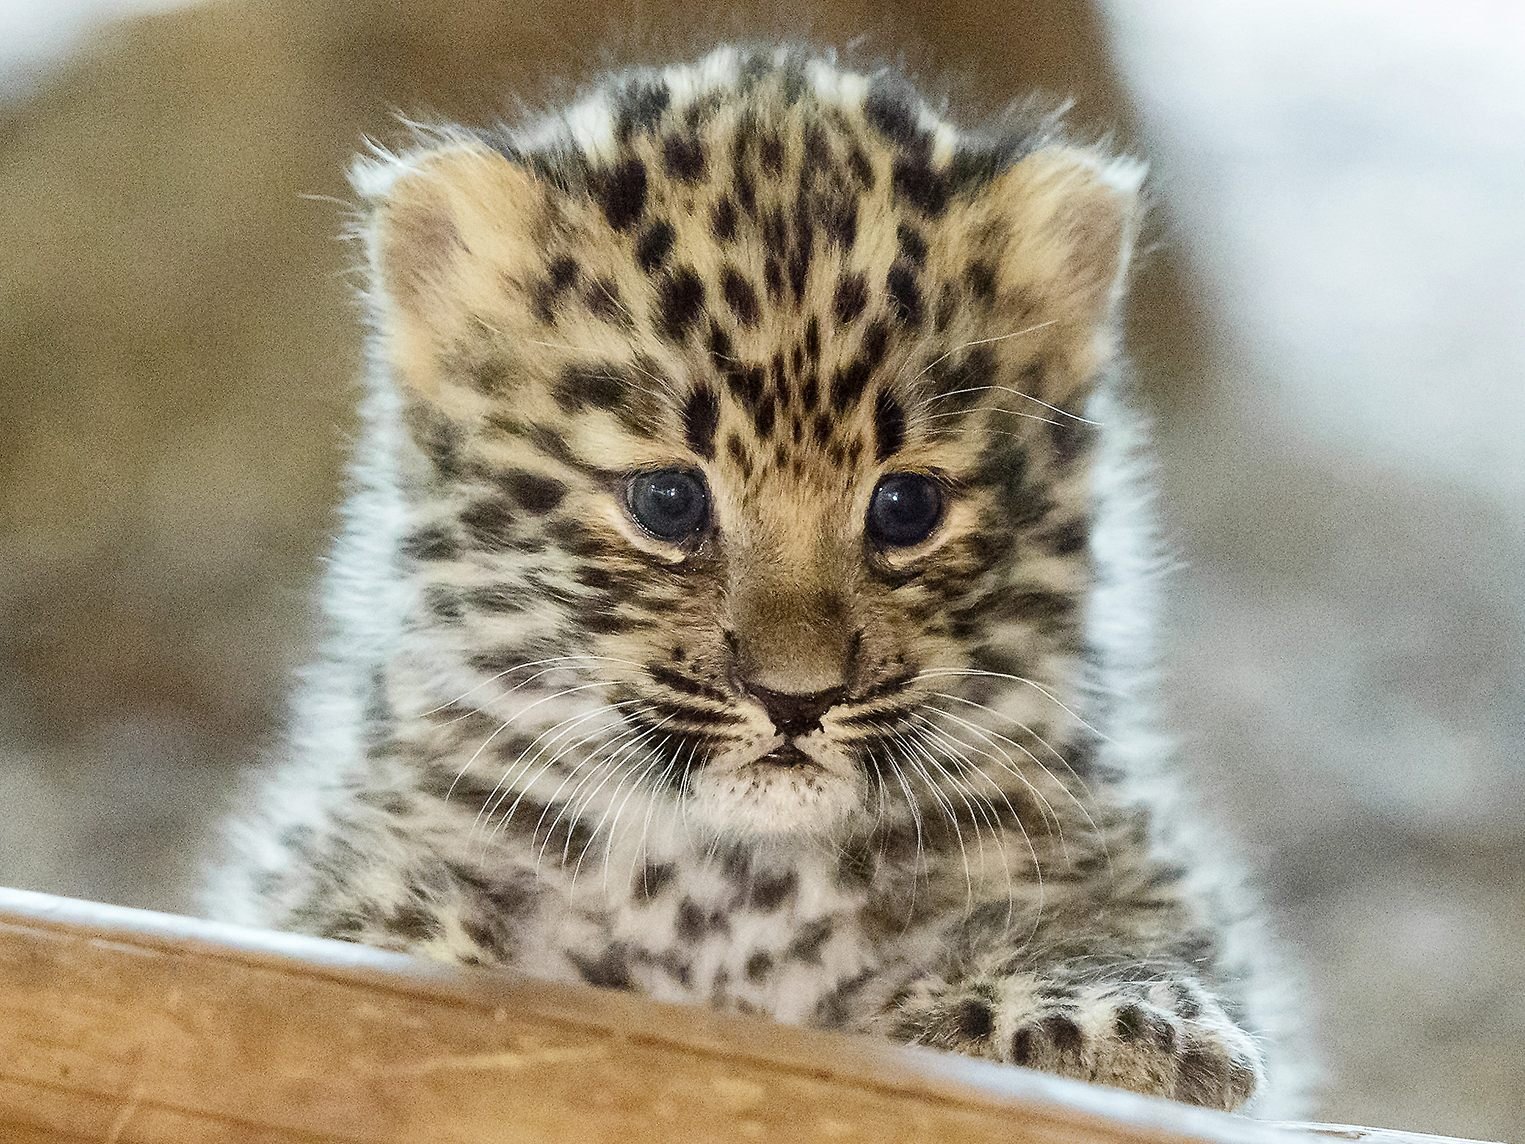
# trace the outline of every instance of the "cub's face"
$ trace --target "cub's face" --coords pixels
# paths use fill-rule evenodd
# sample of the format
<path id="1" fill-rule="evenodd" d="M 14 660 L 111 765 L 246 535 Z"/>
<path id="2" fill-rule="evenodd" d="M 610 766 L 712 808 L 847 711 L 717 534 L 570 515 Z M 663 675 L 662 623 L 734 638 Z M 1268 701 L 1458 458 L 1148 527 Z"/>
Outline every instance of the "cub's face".
<path id="1" fill-rule="evenodd" d="M 698 116 L 665 106 L 598 156 L 509 156 L 475 139 L 444 143 L 399 163 L 375 197 L 370 234 L 380 346 L 402 390 L 415 461 L 414 526 L 405 548 L 433 624 L 484 686 L 477 697 L 513 726 L 510 782 L 550 782 L 566 768 L 608 784 L 680 800 L 688 817 L 728 835 L 822 834 L 964 801 L 1010 800 L 1062 715 L 1055 703 L 1080 652 L 1080 601 L 1087 582 L 1084 394 L 1107 354 L 1106 326 L 1131 231 L 1132 192 L 1088 154 L 1054 146 L 1005 163 L 980 162 L 918 128 L 911 107 L 871 96 L 854 114 L 812 103 L 722 102 Z"/>

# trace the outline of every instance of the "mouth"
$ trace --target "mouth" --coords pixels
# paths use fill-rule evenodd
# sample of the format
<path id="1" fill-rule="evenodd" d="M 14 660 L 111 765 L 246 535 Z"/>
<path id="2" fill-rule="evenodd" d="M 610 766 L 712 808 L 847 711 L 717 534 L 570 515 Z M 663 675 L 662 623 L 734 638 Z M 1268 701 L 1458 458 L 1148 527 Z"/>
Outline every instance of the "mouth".
<path id="1" fill-rule="evenodd" d="M 757 764 L 775 766 L 787 769 L 805 767 L 818 768 L 818 764 L 810 758 L 794 743 L 785 743 L 770 751 L 757 760 Z"/>

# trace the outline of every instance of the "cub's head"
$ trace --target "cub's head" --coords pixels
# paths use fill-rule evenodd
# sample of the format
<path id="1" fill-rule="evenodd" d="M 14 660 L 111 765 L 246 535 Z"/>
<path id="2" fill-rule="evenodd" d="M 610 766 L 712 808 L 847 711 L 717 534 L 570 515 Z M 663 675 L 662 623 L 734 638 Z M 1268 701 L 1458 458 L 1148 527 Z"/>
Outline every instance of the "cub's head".
<path id="1" fill-rule="evenodd" d="M 598 802 L 618 790 L 680 801 L 688 818 L 732 836 L 820 834 L 903 814 L 1009 801 L 1060 730 L 1060 702 L 1081 651 L 1081 604 L 1088 577 L 1085 397 L 1110 354 L 1110 322 L 1134 227 L 1137 170 L 1040 135 L 966 141 L 902 87 L 788 57 L 749 67 L 733 57 L 620 82 L 533 137 L 449 133 L 362 169 L 379 351 L 403 398 L 411 523 L 403 554 L 421 593 L 417 625 L 458 662 L 473 705 L 511 725 L 486 755 L 509 787 Z"/>

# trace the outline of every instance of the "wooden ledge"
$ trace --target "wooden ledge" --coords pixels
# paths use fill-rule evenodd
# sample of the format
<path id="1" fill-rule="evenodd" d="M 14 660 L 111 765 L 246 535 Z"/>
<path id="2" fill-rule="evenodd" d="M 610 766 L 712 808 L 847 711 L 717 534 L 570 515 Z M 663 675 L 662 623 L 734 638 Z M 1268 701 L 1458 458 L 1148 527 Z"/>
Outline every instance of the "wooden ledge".
<path id="1" fill-rule="evenodd" d="M 1275 1126 L 939 1053 L 796 1029 L 613 993 L 438 966 L 367 948 L 10 890 L 0 890 L 0 1138 L 8 1142 L 87 1141 L 115 1144 L 386 1142 L 405 1144 L 528 1141 L 927 1141 L 1074 1144 L 1288 1144 L 1315 1131 L 1380 1144 L 1410 1144 L 1439 1139 L 1331 1126 Z"/>

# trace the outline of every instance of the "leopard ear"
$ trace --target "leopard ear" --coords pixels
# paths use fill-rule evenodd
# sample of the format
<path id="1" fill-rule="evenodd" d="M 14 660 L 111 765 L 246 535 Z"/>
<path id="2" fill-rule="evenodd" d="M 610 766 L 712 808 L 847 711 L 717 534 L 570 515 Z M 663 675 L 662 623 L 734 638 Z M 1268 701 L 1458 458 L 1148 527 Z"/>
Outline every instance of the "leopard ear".
<path id="1" fill-rule="evenodd" d="M 533 262 L 531 234 L 544 209 L 544 188 L 530 171 L 480 142 L 460 140 L 408 155 L 361 159 L 351 168 L 351 182 L 368 207 L 364 233 L 369 263 L 371 304 L 385 352 L 400 382 L 426 398 L 437 399 L 445 382 L 439 360 L 467 333 L 471 320 L 499 314 L 509 302 L 502 277 Z"/>
<path id="2" fill-rule="evenodd" d="M 1043 147 L 1013 164 L 980 193 L 979 202 L 986 207 L 988 230 L 1001 241 L 999 283 L 1010 294 L 1040 300 L 1046 318 L 1080 336 L 1104 334 L 1123 291 L 1142 212 L 1140 189 L 1146 168 L 1136 160 L 1107 157 L 1068 144 Z"/>

